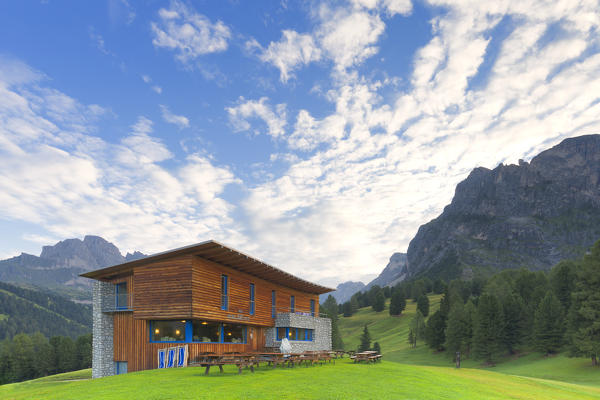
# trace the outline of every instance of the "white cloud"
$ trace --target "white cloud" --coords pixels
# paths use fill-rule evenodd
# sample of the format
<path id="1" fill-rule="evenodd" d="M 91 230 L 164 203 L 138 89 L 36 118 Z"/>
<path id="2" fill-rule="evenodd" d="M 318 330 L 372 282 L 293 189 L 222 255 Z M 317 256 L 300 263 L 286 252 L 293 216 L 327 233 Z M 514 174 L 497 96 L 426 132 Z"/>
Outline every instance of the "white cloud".
<path id="1" fill-rule="evenodd" d="M 257 100 L 247 100 L 240 96 L 237 106 L 226 108 L 229 118 L 234 130 L 239 132 L 250 130 L 251 126 L 248 120 L 255 118 L 262 120 L 267 125 L 267 131 L 265 133 L 275 138 L 283 136 L 285 132 L 286 120 L 286 108 L 285 104 L 277 104 L 274 111 L 271 106 L 267 104 L 268 100 L 265 96 Z M 254 132 L 259 134 L 259 131 Z"/>
<path id="2" fill-rule="evenodd" d="M 318 22 L 313 32 L 302 34 L 292 30 L 286 29 L 282 31 L 282 38 L 277 42 L 271 42 L 265 50 L 254 38 L 246 42 L 246 49 L 251 53 L 259 52 L 259 60 L 271 64 L 279 69 L 281 81 L 285 83 L 294 76 L 294 71 L 313 62 L 328 59 L 334 63 L 334 72 L 344 78 L 348 70 L 360 64 L 365 60 L 378 52 L 376 44 L 385 29 L 385 25 L 381 18 L 382 13 L 389 17 L 398 14 L 409 14 L 412 10 L 411 0 L 352 0 L 351 2 L 333 7 L 326 3 L 319 6 L 316 14 Z"/>
<path id="3" fill-rule="evenodd" d="M 379 273 L 393 251 L 405 251 L 419 226 L 438 215 L 451 199 L 456 185 L 476 166 L 494 168 L 499 162 L 516 163 L 519 158 L 528 159 L 566 137 L 600 132 L 600 104 L 597 99 L 600 88 L 600 55 L 588 50 L 600 47 L 600 39 L 593 33 L 600 28 L 600 18 L 595 1 L 559 2 L 545 7 L 542 2 L 475 2 L 435 1 L 446 12 L 432 19 L 432 40 L 415 54 L 411 86 L 397 93 L 395 101 L 385 101 L 380 95 L 389 83 L 372 81 L 356 73 L 351 79 L 335 80 L 325 97 L 336 110 L 316 118 L 310 108 L 297 111 L 293 133 L 286 138 L 291 150 L 313 150 L 307 157 L 297 159 L 279 176 L 253 188 L 243 205 L 251 220 L 249 236 L 256 238 L 256 251 L 270 251 L 272 263 L 285 265 L 293 272 L 329 282 L 350 279 L 369 272 Z M 343 32 L 346 18 L 363 31 L 362 42 L 349 40 L 348 48 L 338 54 L 323 47 L 323 56 L 334 60 L 333 71 L 350 70 L 373 52 L 383 34 L 377 14 L 370 14 L 380 1 L 357 1 L 353 9 L 346 10 L 330 31 L 321 26 L 316 32 L 331 32 L 331 44 L 352 36 L 332 32 Z M 469 81 L 478 74 L 490 48 L 490 33 L 506 14 L 511 16 L 515 27 L 501 43 L 494 64 L 478 78 L 483 83 L 471 88 Z M 540 40 L 550 27 L 559 23 L 565 34 L 545 44 Z"/>
<path id="4" fill-rule="evenodd" d="M 197 58 L 202 55 L 212 53 L 225 51 L 228 46 L 228 41 L 231 36 L 231 31 L 223 22 L 219 21 L 213 23 L 205 16 L 188 7 L 180 1 L 173 0 L 169 9 L 161 8 L 159 12 L 159 22 L 152 22 L 151 27 L 154 34 L 153 43 L 156 47 L 163 47 L 176 51 L 176 58 L 182 62 L 187 62 Z"/>
<path id="5" fill-rule="evenodd" d="M 317 47 L 313 38 L 307 34 L 303 35 L 291 30 L 283 30 L 280 42 L 271 42 L 266 50 L 259 56 L 262 61 L 270 63 L 279 69 L 281 74 L 280 78 L 282 82 L 287 82 L 292 75 L 293 70 L 302 65 L 306 65 L 321 58 L 321 50 Z M 258 45 L 254 40 L 253 45 Z"/>
<path id="6" fill-rule="evenodd" d="M 153 135 L 152 121 L 141 115 L 131 127 L 131 133 L 116 143 L 110 143 L 92 135 L 98 111 L 95 107 L 83 105 L 63 93 L 42 85 L 39 73 L 24 73 L 3 59 L 0 63 L 0 208 L 0 219 L 18 220 L 36 224 L 47 232 L 49 237 L 65 238 L 78 237 L 94 232 L 117 244 L 124 251 L 136 249 L 150 253 L 212 238 L 238 244 L 245 240 L 231 215 L 235 207 L 222 198 L 222 192 L 229 185 L 239 182 L 228 168 L 216 166 L 207 156 L 191 155 L 171 170 L 159 164 L 173 157 L 166 145 Z M 38 242 L 48 239 L 29 234 L 24 239 Z M 81 131 L 70 129 L 77 124 L 85 125 L 87 130 Z"/>
<path id="7" fill-rule="evenodd" d="M 163 119 L 167 122 L 173 124 L 177 126 L 181 129 L 189 127 L 189 119 L 182 115 L 178 115 L 174 114 L 169 110 L 167 106 L 161 104 L 160 107 Z"/>
<path id="8" fill-rule="evenodd" d="M 162 93 L 162 89 L 161 87 L 157 85 L 153 85 L 151 88 L 152 90 L 158 94 L 161 94 Z"/>

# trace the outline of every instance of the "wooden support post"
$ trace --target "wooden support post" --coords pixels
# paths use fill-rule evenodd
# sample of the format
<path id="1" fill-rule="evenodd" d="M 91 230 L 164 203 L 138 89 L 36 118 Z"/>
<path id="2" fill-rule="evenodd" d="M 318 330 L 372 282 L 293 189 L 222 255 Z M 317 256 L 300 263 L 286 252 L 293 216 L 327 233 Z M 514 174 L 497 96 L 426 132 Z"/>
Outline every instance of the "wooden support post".
<path id="1" fill-rule="evenodd" d="M 208 375 L 209 374 L 210 366 L 211 365 L 208 365 L 206 366 L 205 375 Z"/>

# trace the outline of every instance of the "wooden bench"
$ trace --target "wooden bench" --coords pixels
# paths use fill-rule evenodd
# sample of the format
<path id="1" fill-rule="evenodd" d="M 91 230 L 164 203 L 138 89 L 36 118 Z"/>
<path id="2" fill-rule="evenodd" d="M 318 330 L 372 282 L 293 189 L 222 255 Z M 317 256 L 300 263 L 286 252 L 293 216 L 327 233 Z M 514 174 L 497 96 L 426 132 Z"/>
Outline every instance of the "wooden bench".
<path id="1" fill-rule="evenodd" d="M 218 366 L 222 374 L 223 370 L 223 365 L 236 365 L 238 368 L 238 374 L 241 374 L 244 367 L 249 367 L 252 373 L 254 372 L 254 365 L 257 365 L 256 356 L 252 354 L 238 354 L 232 353 L 230 354 L 204 354 L 198 355 L 190 365 L 198 365 L 206 368 L 205 375 L 208 375 L 210 370 L 211 366 Z"/>

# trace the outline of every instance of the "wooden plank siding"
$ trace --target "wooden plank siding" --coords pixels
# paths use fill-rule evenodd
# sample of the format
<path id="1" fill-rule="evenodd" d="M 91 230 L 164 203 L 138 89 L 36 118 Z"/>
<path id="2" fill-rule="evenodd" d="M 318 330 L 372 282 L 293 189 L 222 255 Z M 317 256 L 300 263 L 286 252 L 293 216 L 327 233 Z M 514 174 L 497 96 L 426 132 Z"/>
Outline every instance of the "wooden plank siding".
<path id="1" fill-rule="evenodd" d="M 149 343 L 148 321 L 135 319 L 132 312 L 119 312 L 114 314 L 114 335 L 113 339 L 114 355 L 114 361 L 128 361 L 128 371 L 131 372 L 149 369 L 157 368 L 157 351 L 162 348 L 177 346 L 182 344 L 156 343 Z M 248 327 L 248 344 L 215 344 L 187 343 L 190 354 L 190 360 L 194 359 L 199 353 L 206 352 L 222 353 L 235 351 L 240 352 L 257 351 L 264 348 L 265 338 L 265 328 L 259 327 Z"/>
<path id="2" fill-rule="evenodd" d="M 133 272 L 134 280 L 134 317 L 140 319 L 178 319 L 191 317 L 192 293 L 192 255 L 149 264 L 135 268 Z"/>
<path id="3" fill-rule="evenodd" d="M 114 312 L 114 361 L 127 361 L 129 372 L 157 368 L 157 350 L 178 345 L 166 343 L 150 343 L 149 332 L 149 320 L 181 320 L 195 319 L 247 325 L 247 344 L 220 343 L 216 344 L 187 343 L 191 359 L 202 352 L 212 352 L 219 353 L 235 351 L 259 351 L 264 349 L 266 328 L 274 326 L 271 305 L 271 291 L 276 290 L 276 305 L 278 312 L 289 312 L 290 296 L 295 296 L 295 311 L 310 313 L 310 300 L 315 300 L 315 312 L 318 317 L 319 309 L 318 295 L 304 292 L 279 285 L 193 255 L 186 255 L 145 265 L 137 266 L 126 276 L 120 276 L 109 279 L 112 283 L 127 282 L 133 311 Z M 221 277 L 224 274 L 228 276 L 228 310 L 221 310 Z M 255 285 L 255 315 L 249 314 L 251 282 Z"/>

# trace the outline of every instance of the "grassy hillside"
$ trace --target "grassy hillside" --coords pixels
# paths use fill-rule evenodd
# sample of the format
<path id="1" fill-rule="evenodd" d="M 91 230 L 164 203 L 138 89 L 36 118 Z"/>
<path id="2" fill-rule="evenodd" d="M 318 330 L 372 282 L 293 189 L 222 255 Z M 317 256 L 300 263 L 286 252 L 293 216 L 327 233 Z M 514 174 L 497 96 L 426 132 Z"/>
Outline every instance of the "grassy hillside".
<path id="1" fill-rule="evenodd" d="M 31 333 L 40 332 L 48 337 L 59 335 L 75 338 L 91 331 L 91 306 L 78 304 L 60 296 L 38 290 L 24 288 L 0 282 L 0 340 L 11 337 L 18 333 Z"/>
<path id="2" fill-rule="evenodd" d="M 292 399 L 364 399 L 368 398 L 383 399 L 505 399 L 509 398 L 530 399 L 550 398 L 555 399 L 600 399 L 600 388 L 537 379 L 512 376 L 478 369 L 459 369 L 439 367 L 408 365 L 386 361 L 373 365 L 356 365 L 346 360 L 340 360 L 334 365 L 273 369 L 262 365 L 253 375 L 248 370 L 238 376 L 234 368 L 226 368 L 224 374 L 214 371 L 208 376 L 203 376 L 204 368 L 192 368 L 169 370 L 152 370 L 94 380 L 72 381 L 67 380 L 81 378 L 83 374 L 68 374 L 0 387 L 0 398 L 5 399 L 160 399 L 211 399 L 234 398 L 263 399 L 277 398 Z"/>
<path id="3" fill-rule="evenodd" d="M 410 348 L 407 341 L 408 326 L 416 311 L 416 304 L 409 300 L 406 309 L 400 317 L 390 317 L 388 309 L 389 301 L 384 311 L 378 313 L 367 307 L 359 310 L 355 315 L 347 318 L 340 316 L 339 323 L 340 330 L 346 349 L 356 349 L 365 324 L 367 324 L 372 339 L 380 343 L 385 360 L 407 364 L 450 367 L 454 364 L 447 353 L 436 353 L 429 349 L 423 342 L 419 342 L 416 349 Z M 600 369 L 591 367 L 589 359 L 585 358 L 570 358 L 563 354 L 547 357 L 539 353 L 532 353 L 517 357 L 506 357 L 494 367 L 482 367 L 478 361 L 463 359 L 462 368 L 474 368 L 514 375 L 556 380 L 567 382 L 600 387 Z M 431 305 L 430 314 L 439 309 L 441 295 L 429 296 Z"/>

